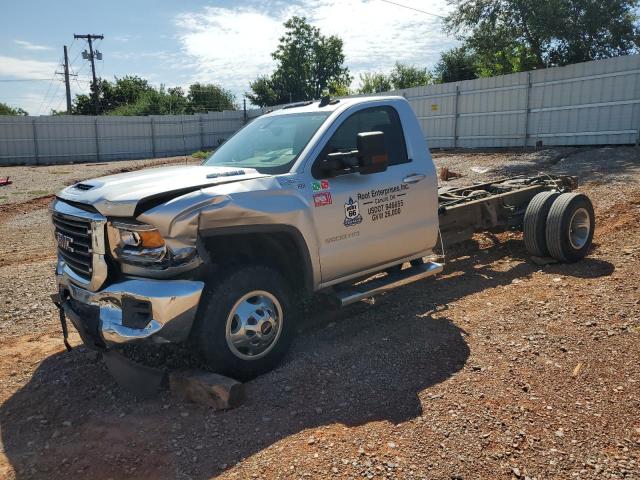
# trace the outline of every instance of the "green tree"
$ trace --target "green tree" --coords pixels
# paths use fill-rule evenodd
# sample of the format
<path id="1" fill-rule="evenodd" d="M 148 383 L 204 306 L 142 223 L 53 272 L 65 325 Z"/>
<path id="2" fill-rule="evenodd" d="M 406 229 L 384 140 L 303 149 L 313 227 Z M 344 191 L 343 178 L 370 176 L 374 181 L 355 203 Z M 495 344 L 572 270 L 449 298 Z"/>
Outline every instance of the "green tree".
<path id="1" fill-rule="evenodd" d="M 99 113 L 106 114 L 118 108 L 134 104 L 144 95 L 154 91 L 154 89 L 146 80 L 136 76 L 127 76 L 120 78 L 115 78 L 114 83 L 104 79 L 97 79 Z M 94 106 L 92 96 L 88 94 L 80 94 L 75 97 L 72 107 L 73 114 L 88 115 L 94 115 Z"/>
<path id="2" fill-rule="evenodd" d="M 438 83 L 447 83 L 473 79 L 477 78 L 475 61 L 474 56 L 469 50 L 463 47 L 459 47 L 446 51 L 441 54 L 440 60 L 436 66 L 433 73 Z"/>
<path id="3" fill-rule="evenodd" d="M 404 89 L 431 84 L 433 80 L 432 76 L 426 68 L 422 68 L 397 62 L 389 75 L 389 78 L 394 89 Z"/>
<path id="4" fill-rule="evenodd" d="M 361 74 L 360 79 L 361 84 L 358 92 L 363 94 L 384 92 L 384 91 L 405 89 L 434 83 L 433 75 L 427 69 L 396 62 L 392 70 L 387 74 L 378 72 Z"/>
<path id="5" fill-rule="evenodd" d="M 214 84 L 206 84 L 196 83 L 189 86 L 186 108 L 187 113 L 202 113 L 212 111 L 235 110 L 235 96 L 228 90 Z"/>
<path id="6" fill-rule="evenodd" d="M 348 69 L 344 65 L 343 42 L 338 36 L 323 36 L 319 29 L 309 24 L 304 17 L 295 16 L 284 23 L 286 31 L 272 55 L 277 67 L 270 76 L 260 76 L 250 84 L 251 91 L 246 96 L 253 103 L 260 106 L 267 106 L 294 101 L 310 100 L 319 98 L 326 93 L 333 94 L 345 91 L 351 81 Z"/>
<path id="7" fill-rule="evenodd" d="M 383 73 L 377 72 L 369 73 L 360 74 L 360 87 L 358 90 L 359 93 L 364 94 L 378 93 L 392 90 L 392 85 L 389 76 Z"/>
<path id="8" fill-rule="evenodd" d="M 246 93 L 246 97 L 255 105 L 263 107 L 268 106 L 277 105 L 279 101 L 279 96 L 274 87 L 271 77 L 267 75 L 262 75 L 257 77 L 254 81 L 250 82 L 251 93 Z"/>
<path id="9" fill-rule="evenodd" d="M 175 87 L 167 89 L 162 85 L 158 88 L 151 86 L 148 81 L 136 76 L 127 76 L 120 78 L 116 78 L 113 82 L 103 79 L 98 79 L 99 103 L 99 114 L 120 115 L 157 115 L 195 113 L 211 111 L 231 110 L 235 109 L 233 93 L 217 85 L 196 83 L 190 86 L 187 96 L 181 87 Z M 75 97 L 72 108 L 73 114 L 88 115 L 94 115 L 93 99 L 90 95 L 80 94 Z"/>
<path id="10" fill-rule="evenodd" d="M 172 87 L 167 90 L 167 95 L 165 99 L 169 110 L 169 114 L 177 114 L 186 112 L 187 106 L 188 101 L 185 95 L 184 90 L 180 87 Z"/>
<path id="11" fill-rule="evenodd" d="M 636 52 L 639 44 L 639 33 L 636 13 L 640 0 L 451 0 L 456 7 L 445 21 L 445 31 L 455 34 L 464 41 L 464 46 L 475 56 L 476 72 L 481 76 L 509 73 L 591 60 Z"/>
<path id="12" fill-rule="evenodd" d="M 0 115 L 26 116 L 28 115 L 28 112 L 27 112 L 21 108 L 14 108 L 2 102 L 0 102 Z"/>
<path id="13" fill-rule="evenodd" d="M 567 64 L 617 56 L 632 53 L 637 53 L 640 45 L 640 30 L 638 26 L 638 9 L 640 2 L 636 0 L 610 0 L 604 1 L 566 0 L 557 3 L 559 8 L 555 16 L 556 24 L 556 33 L 553 46 L 550 50 L 549 57 L 552 64 Z"/>

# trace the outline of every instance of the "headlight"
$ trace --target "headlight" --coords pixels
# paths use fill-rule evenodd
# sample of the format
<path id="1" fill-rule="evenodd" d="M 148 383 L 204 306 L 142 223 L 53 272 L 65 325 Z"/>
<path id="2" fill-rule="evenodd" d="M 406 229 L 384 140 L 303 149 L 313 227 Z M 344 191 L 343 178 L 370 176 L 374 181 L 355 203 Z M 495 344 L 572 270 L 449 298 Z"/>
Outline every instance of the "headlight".
<path id="1" fill-rule="evenodd" d="M 167 250 L 164 239 L 157 229 L 149 225 L 138 223 L 130 223 L 114 221 L 109 223 L 108 233 L 110 249 L 113 256 L 117 259 L 133 263 L 154 263 L 162 261 L 167 254 Z"/>
<path id="2" fill-rule="evenodd" d="M 164 247 L 165 243 L 163 238 L 157 230 L 132 230 L 120 229 L 120 234 L 121 244 L 126 247 L 141 248 L 159 248 Z"/>

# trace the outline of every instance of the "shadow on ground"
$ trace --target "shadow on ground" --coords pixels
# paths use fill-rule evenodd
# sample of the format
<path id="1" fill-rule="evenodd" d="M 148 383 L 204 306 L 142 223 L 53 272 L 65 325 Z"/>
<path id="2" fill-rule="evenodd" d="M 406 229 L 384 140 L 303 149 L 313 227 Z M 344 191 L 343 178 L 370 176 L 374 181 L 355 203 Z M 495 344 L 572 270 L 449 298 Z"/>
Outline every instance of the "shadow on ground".
<path id="1" fill-rule="evenodd" d="M 444 277 L 423 281 L 385 295 L 373 305 L 362 303 L 340 312 L 318 312 L 303 321 L 294 350 L 282 367 L 247 384 L 248 403 L 233 411 L 215 413 L 197 405 L 176 403 L 166 392 L 153 400 L 137 400 L 117 387 L 100 362 L 92 361 L 88 352 L 81 349 L 45 358 L 29 382 L 0 407 L 0 425 L 4 452 L 15 470 L 17 478 L 210 478 L 242 460 L 269 447 L 294 434 L 323 425 L 339 424 L 357 426 L 376 421 L 405 422 L 421 415 L 423 403 L 429 402 L 429 388 L 449 379 L 463 368 L 470 354 L 464 332 L 441 314 L 432 318 L 434 310 L 467 295 L 529 276 L 540 268 L 517 260 L 525 257 L 520 241 L 508 241 L 451 263 Z M 613 265 L 589 258 L 576 264 L 545 267 L 564 275 L 594 276 L 611 275 Z M 516 260 L 511 268 L 497 269 L 489 265 L 506 256 Z M 310 432 L 297 437 L 296 449 L 306 447 Z M 290 457 L 286 452 L 273 452 L 273 462 Z"/>

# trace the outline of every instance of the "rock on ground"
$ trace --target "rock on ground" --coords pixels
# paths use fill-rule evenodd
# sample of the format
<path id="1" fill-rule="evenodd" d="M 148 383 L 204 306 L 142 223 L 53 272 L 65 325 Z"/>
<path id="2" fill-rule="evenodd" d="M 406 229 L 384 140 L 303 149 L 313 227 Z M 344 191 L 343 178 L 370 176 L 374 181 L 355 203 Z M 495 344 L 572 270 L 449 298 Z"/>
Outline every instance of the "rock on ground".
<path id="1" fill-rule="evenodd" d="M 187 400 L 213 408 L 215 410 L 224 410 L 238 407 L 245 401 L 245 390 L 243 384 L 232 379 L 221 375 L 204 371 L 192 370 L 187 371 L 178 371 L 169 373 L 169 383 L 171 392 L 178 398 L 183 400 Z"/>

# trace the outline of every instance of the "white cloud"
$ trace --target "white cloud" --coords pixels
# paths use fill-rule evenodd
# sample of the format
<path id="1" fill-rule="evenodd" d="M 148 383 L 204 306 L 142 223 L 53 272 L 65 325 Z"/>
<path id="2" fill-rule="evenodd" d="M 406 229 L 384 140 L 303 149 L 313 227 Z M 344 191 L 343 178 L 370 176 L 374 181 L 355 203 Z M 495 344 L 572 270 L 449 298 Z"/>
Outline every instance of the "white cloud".
<path id="1" fill-rule="evenodd" d="M 217 82 L 236 91 L 241 91 L 248 88 L 248 82 L 260 74 L 268 73 L 273 65 L 270 53 L 274 48 L 282 32 L 281 19 L 272 17 L 255 9 L 242 8 L 232 9 L 213 7 L 207 7 L 202 12 L 182 14 L 177 20 L 178 26 L 182 32 L 179 37 L 183 49 L 190 59 L 197 72 L 196 80 Z"/>
<path id="2" fill-rule="evenodd" d="M 46 96 L 42 93 L 27 93 L 21 101 L 21 107 L 25 109 L 30 115 L 37 115 L 41 114 L 45 115 L 49 113 L 51 109 L 60 109 L 66 107 L 61 107 L 57 104 L 53 105 L 54 101 L 61 99 L 59 95 L 54 99 L 51 98 L 52 90 L 47 91 L 45 89 Z"/>
<path id="3" fill-rule="evenodd" d="M 36 51 L 46 51 L 53 50 L 53 48 L 48 46 L 40 45 L 36 44 L 26 41 L 15 39 L 14 38 L 14 43 L 21 46 L 22 47 L 27 50 Z"/>
<path id="4" fill-rule="evenodd" d="M 178 39 L 187 58 L 178 64 L 180 68 L 191 67 L 197 72 L 195 80 L 216 82 L 232 90 L 239 96 L 248 89 L 250 81 L 260 74 L 270 74 L 274 65 L 271 55 L 284 31 L 282 23 L 293 15 L 305 16 L 326 35 L 337 35 L 343 39 L 346 63 L 355 79 L 354 86 L 358 83 L 358 74 L 367 71 L 388 71 L 396 61 L 430 67 L 437 62 L 440 52 L 455 45 L 455 40 L 443 34 L 440 19 L 378 0 L 299 0 L 291 5 L 272 0 L 241 7 L 207 7 L 202 10 L 183 13 L 175 20 L 179 30 Z M 448 0 L 432 0 L 426 8 L 421 0 L 403 0 L 402 4 L 443 15 L 449 12 Z"/>
<path id="5" fill-rule="evenodd" d="M 43 61 L 5 56 L 0 55 L 0 77 L 14 77 L 22 79 L 32 79 L 51 78 L 53 75 L 58 65 L 54 62 Z"/>
<path id="6" fill-rule="evenodd" d="M 148 52 L 126 51 L 115 51 L 108 53 L 111 58 L 122 60 L 131 60 L 143 58 L 150 58 L 156 60 L 161 60 L 169 58 L 174 54 L 166 51 Z"/>
<path id="7" fill-rule="evenodd" d="M 64 89 L 60 78 L 53 78 L 58 64 L 54 62 L 43 61 L 5 56 L 0 55 L 0 78 L 7 79 L 14 79 L 20 81 L 3 83 L 0 92 L 0 101 L 23 108 L 33 115 L 48 113 L 49 109 L 54 108 L 59 109 L 64 107 Z M 46 80 L 53 79 L 51 82 Z"/>
<path id="8" fill-rule="evenodd" d="M 455 42 L 443 34 L 441 20 L 431 16 L 377 0 L 366 1 L 360 0 L 324 0 L 312 3 L 317 6 L 309 10 L 309 19 L 325 33 L 338 35 L 343 39 L 346 61 L 352 72 L 357 73 L 374 70 L 379 71 L 389 70 L 396 61 L 430 67 L 437 62 L 440 52 L 452 46 Z M 437 0 L 429 2 L 428 10 L 437 14 L 446 14 L 448 8 L 446 0 Z M 424 2 L 403 0 L 404 5 L 425 9 Z"/>
<path id="9" fill-rule="evenodd" d="M 133 39 L 134 38 L 138 38 L 138 36 L 126 35 L 116 35 L 109 38 L 117 42 L 126 43 Z"/>

